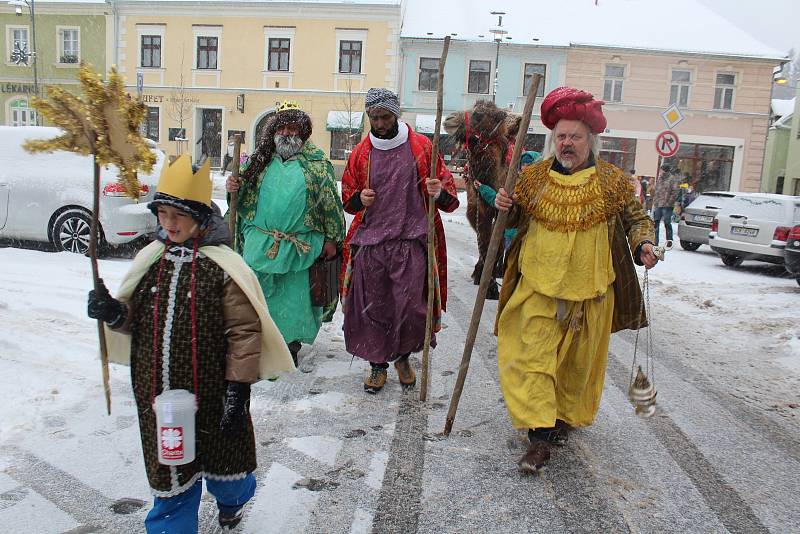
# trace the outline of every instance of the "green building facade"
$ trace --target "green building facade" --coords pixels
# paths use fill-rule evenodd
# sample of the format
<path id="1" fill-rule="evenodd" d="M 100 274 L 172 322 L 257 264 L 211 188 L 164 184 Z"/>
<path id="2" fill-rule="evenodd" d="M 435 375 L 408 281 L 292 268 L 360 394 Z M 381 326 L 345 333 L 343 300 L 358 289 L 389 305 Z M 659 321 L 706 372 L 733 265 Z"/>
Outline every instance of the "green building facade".
<path id="1" fill-rule="evenodd" d="M 794 110 L 784 115 L 772 124 L 768 131 L 762 179 L 762 192 L 783 194 L 800 196 L 800 86 L 798 84 Z"/>
<path id="2" fill-rule="evenodd" d="M 30 98 L 36 94 L 46 95 L 46 87 L 53 85 L 78 92 L 77 72 L 81 62 L 88 62 L 101 72 L 105 72 L 109 66 L 108 58 L 111 47 L 110 24 L 112 20 L 109 5 L 101 1 L 51 2 L 31 0 L 18 0 L 14 6 L 2 1 L 0 9 L 0 23 L 3 40 L 1 47 L 2 59 L 0 63 L 0 124 L 12 126 L 36 125 L 37 121 L 36 111 L 30 107 Z M 32 54 L 35 49 L 35 68 Z"/>
<path id="3" fill-rule="evenodd" d="M 797 95 L 795 99 L 795 107 L 789 135 L 783 193 L 787 194 L 800 196 L 800 83 L 797 88 Z"/>

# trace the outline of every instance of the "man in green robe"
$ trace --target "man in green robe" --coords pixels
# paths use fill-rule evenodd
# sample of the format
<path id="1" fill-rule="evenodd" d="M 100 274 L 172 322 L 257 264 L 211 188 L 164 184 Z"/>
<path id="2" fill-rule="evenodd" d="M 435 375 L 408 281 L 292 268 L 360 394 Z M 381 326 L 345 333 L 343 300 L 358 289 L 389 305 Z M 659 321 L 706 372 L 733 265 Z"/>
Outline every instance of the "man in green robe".
<path id="1" fill-rule="evenodd" d="M 309 140 L 312 126 L 309 116 L 293 103 L 285 102 L 266 125 L 254 153 L 243 167 L 240 180 L 229 178 L 226 185 L 229 192 L 238 191 L 238 205 L 237 250 L 258 277 L 272 317 L 287 344 L 295 362 L 302 343 L 312 344 L 323 321 L 323 308 L 311 305 L 309 269 L 318 258 L 333 259 L 341 248 L 345 235 L 345 222 L 332 165 L 324 153 Z"/>

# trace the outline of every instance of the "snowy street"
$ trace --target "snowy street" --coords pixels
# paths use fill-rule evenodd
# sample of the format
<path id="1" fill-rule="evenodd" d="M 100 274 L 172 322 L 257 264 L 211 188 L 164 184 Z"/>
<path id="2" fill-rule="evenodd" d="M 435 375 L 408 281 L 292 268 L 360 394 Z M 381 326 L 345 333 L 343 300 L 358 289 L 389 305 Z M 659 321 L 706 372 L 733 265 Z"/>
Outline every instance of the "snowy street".
<path id="1" fill-rule="evenodd" d="M 254 385 L 251 409 L 258 448 L 258 488 L 239 533 L 497 532 L 789 532 L 800 524 L 800 331 L 796 310 L 800 287 L 777 266 L 748 261 L 738 269 L 727 268 L 706 245 L 694 253 L 675 248 L 649 275 L 658 413 L 649 420 L 637 418 L 627 397 L 635 332 L 613 335 L 603 402 L 594 426 L 574 431 L 566 447 L 555 449 L 550 466 L 537 476 L 520 475 L 516 463 L 528 444 L 525 435 L 511 427 L 498 384 L 496 342 L 491 333 L 497 303 L 487 303 L 453 432 L 448 439 L 441 436 L 477 288 L 469 280 L 476 256 L 475 236 L 465 219 L 464 202 L 457 213 L 443 216 L 448 238 L 450 298 L 436 349 L 432 351 L 428 404 L 417 402 L 418 389 L 403 393 L 393 368 L 386 388 L 375 396 L 365 394 L 361 385 L 369 364 L 351 358 L 344 349 L 341 312 L 321 330 L 314 347 L 303 347 L 299 372 Z M 36 533 L 140 532 L 151 499 L 145 475 L 128 367 L 111 364 L 112 416 L 105 415 L 95 322 L 86 317 L 86 294 L 92 284 L 89 259 L 73 254 L 2 247 L 0 251 L 0 387 L 4 392 L 0 415 L 0 523 L 5 531 Z M 131 262 L 126 258 L 102 259 L 99 270 L 110 288 L 116 288 Z M 216 505 L 206 493 L 201 508 L 201 532 L 217 532 Z M 645 344 L 640 333 L 639 358 Z M 419 355 L 411 359 L 419 370 Z"/>

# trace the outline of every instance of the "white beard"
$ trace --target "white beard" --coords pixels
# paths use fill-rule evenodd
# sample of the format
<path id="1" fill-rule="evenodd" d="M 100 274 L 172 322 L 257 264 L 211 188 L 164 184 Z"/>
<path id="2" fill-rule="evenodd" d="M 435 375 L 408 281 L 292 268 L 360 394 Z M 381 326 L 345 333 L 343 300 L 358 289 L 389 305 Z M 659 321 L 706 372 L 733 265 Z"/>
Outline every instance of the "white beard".
<path id="1" fill-rule="evenodd" d="M 293 135 L 289 136 L 286 136 L 275 134 L 274 139 L 276 152 L 281 158 L 285 160 L 290 158 L 298 153 L 302 150 L 304 143 L 301 137 Z"/>

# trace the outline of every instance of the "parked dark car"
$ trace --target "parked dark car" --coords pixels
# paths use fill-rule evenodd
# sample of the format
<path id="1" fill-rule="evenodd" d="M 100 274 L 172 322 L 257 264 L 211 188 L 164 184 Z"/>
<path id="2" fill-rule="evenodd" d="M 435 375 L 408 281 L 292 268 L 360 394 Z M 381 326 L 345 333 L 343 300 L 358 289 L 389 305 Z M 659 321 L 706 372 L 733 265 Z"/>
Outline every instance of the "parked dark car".
<path id="1" fill-rule="evenodd" d="M 797 224 L 790 230 L 784 252 L 785 267 L 788 272 L 796 277 L 796 281 L 800 286 L 800 224 Z"/>

